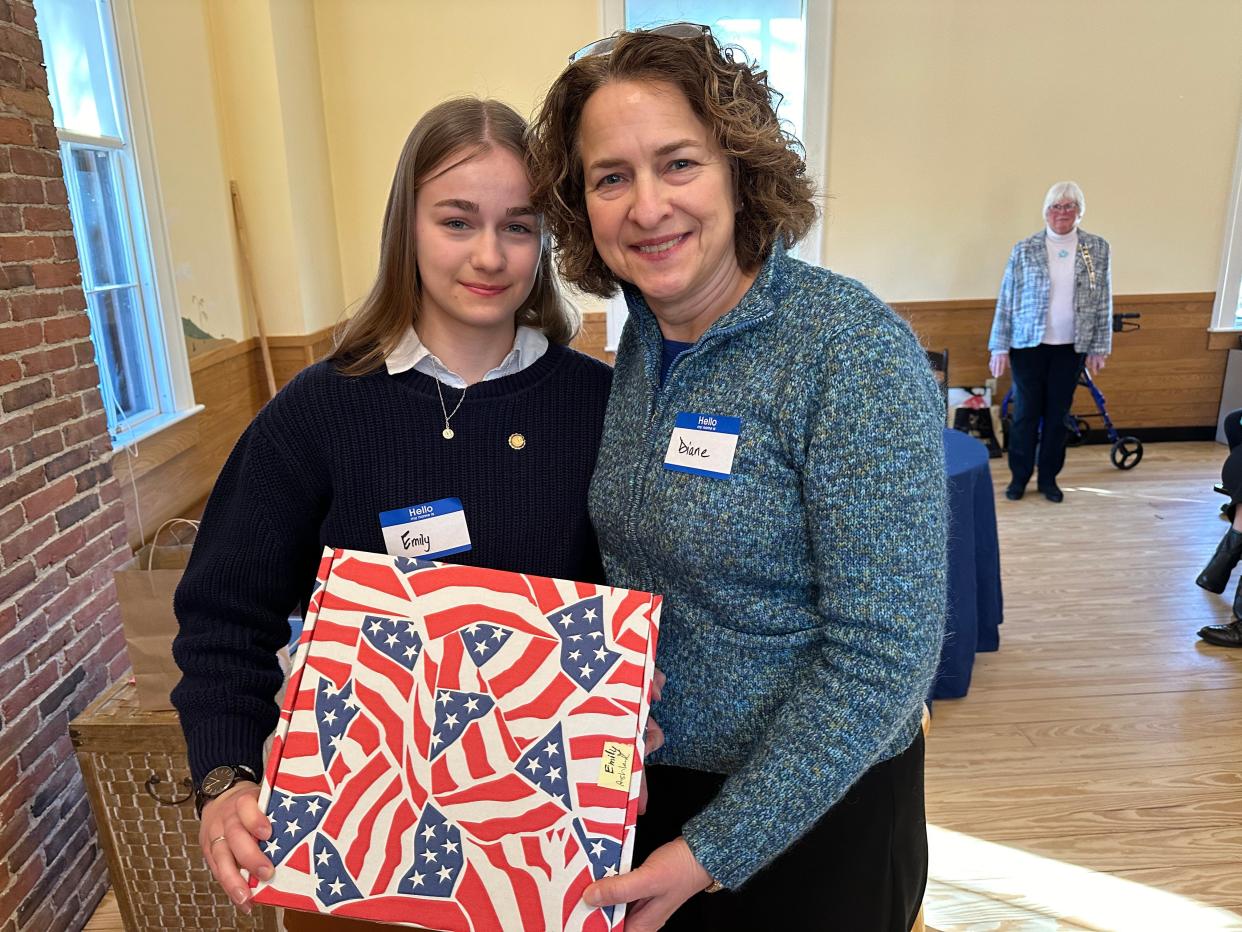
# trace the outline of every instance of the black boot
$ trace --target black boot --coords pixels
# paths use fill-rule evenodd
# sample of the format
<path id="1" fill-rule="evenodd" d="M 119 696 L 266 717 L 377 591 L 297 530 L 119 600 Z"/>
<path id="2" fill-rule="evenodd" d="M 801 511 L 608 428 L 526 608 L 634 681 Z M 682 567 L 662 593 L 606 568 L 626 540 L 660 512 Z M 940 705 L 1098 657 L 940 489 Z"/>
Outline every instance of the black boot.
<path id="1" fill-rule="evenodd" d="M 1221 594 L 1227 586 L 1230 575 L 1242 556 L 1242 533 L 1230 527 L 1221 540 L 1208 564 L 1196 580 L 1196 584 L 1209 591 Z"/>
<path id="2" fill-rule="evenodd" d="M 1201 628 L 1198 633 L 1199 637 L 1211 644 L 1224 647 L 1242 647 L 1242 622 L 1236 616 L 1230 623 L 1221 625 L 1211 625 Z"/>
<path id="3" fill-rule="evenodd" d="M 1062 491 L 1056 483 L 1054 481 L 1038 485 L 1039 490 L 1049 502 L 1058 503 L 1063 501 L 1064 496 Z"/>

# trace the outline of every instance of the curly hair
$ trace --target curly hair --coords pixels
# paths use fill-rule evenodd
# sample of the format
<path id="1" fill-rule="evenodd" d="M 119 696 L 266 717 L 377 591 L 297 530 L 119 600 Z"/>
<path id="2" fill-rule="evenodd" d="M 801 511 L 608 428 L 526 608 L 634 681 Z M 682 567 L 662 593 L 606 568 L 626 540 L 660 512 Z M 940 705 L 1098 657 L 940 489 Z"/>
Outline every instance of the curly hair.
<path id="1" fill-rule="evenodd" d="M 619 281 L 596 251 L 586 208 L 584 175 L 578 137 L 583 109 L 594 92 L 610 82 L 641 81 L 671 85 L 680 91 L 731 165 L 737 197 L 735 252 L 740 267 L 747 272 L 756 271 L 779 240 L 787 249 L 802 238 L 815 221 L 812 184 L 807 176 L 801 142 L 781 126 L 775 111 L 780 95 L 769 86 L 767 72 L 750 63 L 740 49 L 722 47 L 706 28 L 701 39 L 678 38 L 640 31 L 619 33 L 609 53 L 583 57 L 569 64 L 552 85 L 530 127 L 527 161 L 532 181 L 532 197 L 558 247 L 557 263 L 563 277 L 581 290 L 604 298 L 615 294 Z"/>
<path id="2" fill-rule="evenodd" d="M 433 107 L 416 122 L 405 143 L 394 175 L 382 226 L 379 268 L 375 282 L 357 312 L 338 328 L 331 358 L 344 375 L 363 375 L 382 368 L 385 360 L 419 316 L 422 301 L 415 231 L 415 214 L 418 191 L 427 181 L 441 172 L 499 147 L 524 160 L 526 156 L 526 121 L 508 105 L 493 99 L 463 97 L 447 100 Z M 515 315 L 515 325 L 537 327 L 552 342 L 567 345 L 579 329 L 578 313 L 563 300 L 552 269 L 551 250 L 545 241 L 530 295 Z"/>

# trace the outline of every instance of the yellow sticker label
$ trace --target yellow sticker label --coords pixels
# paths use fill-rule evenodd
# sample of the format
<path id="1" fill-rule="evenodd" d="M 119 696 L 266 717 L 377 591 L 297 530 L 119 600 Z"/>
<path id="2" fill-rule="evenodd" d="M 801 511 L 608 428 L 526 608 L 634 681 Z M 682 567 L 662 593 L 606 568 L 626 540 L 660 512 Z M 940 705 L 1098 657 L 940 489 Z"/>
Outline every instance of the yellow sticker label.
<path id="1" fill-rule="evenodd" d="M 628 793 L 630 788 L 630 782 L 633 759 L 633 747 L 615 742 L 605 742 L 597 784 L 601 787 L 621 790 Z"/>

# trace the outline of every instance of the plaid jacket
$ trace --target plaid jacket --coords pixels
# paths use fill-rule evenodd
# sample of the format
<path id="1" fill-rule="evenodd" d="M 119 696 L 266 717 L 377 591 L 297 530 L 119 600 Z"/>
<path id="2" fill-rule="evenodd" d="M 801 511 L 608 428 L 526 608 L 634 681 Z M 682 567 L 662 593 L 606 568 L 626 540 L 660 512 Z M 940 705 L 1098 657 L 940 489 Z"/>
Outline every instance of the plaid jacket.
<path id="1" fill-rule="evenodd" d="M 1004 273 L 988 346 L 993 353 L 1037 346 L 1041 343 L 1045 331 L 1051 284 L 1046 251 L 1046 231 L 1042 231 L 1014 245 Z M 1075 317 L 1075 350 L 1080 353 L 1106 355 L 1111 351 L 1112 316 L 1111 268 L 1108 242 L 1101 237 L 1079 230 L 1075 269 L 1074 313 Z"/>

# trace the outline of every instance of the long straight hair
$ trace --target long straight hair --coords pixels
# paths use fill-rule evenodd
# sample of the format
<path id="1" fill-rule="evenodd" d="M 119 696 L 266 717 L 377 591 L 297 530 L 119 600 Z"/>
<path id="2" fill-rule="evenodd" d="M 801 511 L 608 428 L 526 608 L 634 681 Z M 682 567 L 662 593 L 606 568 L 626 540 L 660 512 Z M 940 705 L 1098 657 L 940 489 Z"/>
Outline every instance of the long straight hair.
<path id="1" fill-rule="evenodd" d="M 340 326 L 331 358 L 344 375 L 364 375 L 379 369 L 420 315 L 421 287 L 418 271 L 414 213 L 418 191 L 438 170 L 484 155 L 497 145 L 526 162 L 525 120 L 509 106 L 493 99 L 455 98 L 433 107 L 413 126 L 400 155 L 386 207 L 381 236 L 378 277 L 355 315 Z M 551 343 L 567 344 L 578 331 L 578 316 L 562 299 L 553 271 L 550 244 L 546 233 L 532 291 L 516 314 L 515 323 L 541 329 Z"/>

